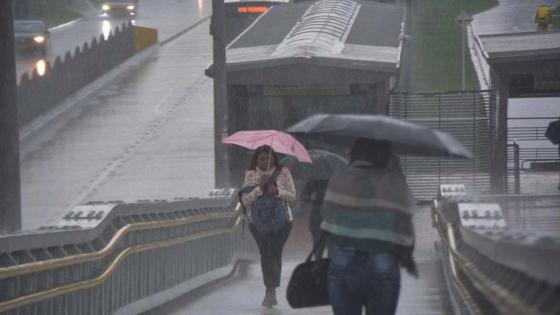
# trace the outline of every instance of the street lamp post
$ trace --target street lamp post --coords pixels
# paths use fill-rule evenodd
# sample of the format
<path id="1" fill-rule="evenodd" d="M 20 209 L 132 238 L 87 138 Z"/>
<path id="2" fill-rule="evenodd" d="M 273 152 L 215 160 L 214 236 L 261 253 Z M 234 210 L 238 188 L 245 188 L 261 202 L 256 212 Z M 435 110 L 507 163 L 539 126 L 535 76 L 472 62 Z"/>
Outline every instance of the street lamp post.
<path id="1" fill-rule="evenodd" d="M 12 6 L 12 0 L 2 0 L 0 3 L 0 57 L 0 109 L 0 234 L 18 231 L 21 227 L 20 173 L 19 172 L 19 147 L 16 98 L 16 78 L 13 25 Z"/>
<path id="2" fill-rule="evenodd" d="M 465 65 L 466 61 L 465 60 L 466 56 L 465 52 L 466 40 L 466 32 L 468 25 L 472 22 L 473 18 L 472 16 L 467 13 L 463 11 L 459 15 L 455 20 L 461 27 L 462 29 L 462 90 L 466 90 Z"/>
<path id="3" fill-rule="evenodd" d="M 222 137 L 227 136 L 227 84 L 226 61 L 225 38 L 225 13 L 224 0 L 212 0 L 211 32 L 213 39 L 214 103 L 214 152 L 215 156 L 214 160 L 215 168 L 215 188 L 221 188 L 229 186 L 229 173 L 227 153 L 221 141 Z"/>

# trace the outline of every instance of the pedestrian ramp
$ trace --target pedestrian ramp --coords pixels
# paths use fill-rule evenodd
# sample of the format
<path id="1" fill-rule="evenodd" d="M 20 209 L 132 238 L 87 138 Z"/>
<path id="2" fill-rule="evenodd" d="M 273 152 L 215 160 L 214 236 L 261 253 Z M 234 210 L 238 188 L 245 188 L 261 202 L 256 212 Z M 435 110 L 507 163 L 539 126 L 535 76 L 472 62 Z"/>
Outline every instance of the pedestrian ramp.
<path id="1" fill-rule="evenodd" d="M 320 307 L 297 310 L 292 309 L 288 304 L 285 297 L 286 288 L 290 275 L 297 264 L 304 260 L 306 252 L 301 248 L 302 243 L 310 246 L 309 239 L 304 239 L 306 231 L 306 218 L 301 214 L 295 218 L 300 222 L 295 225 L 287 245 L 285 261 L 283 268 L 281 286 L 277 291 L 278 305 L 273 308 L 262 307 L 260 304 L 264 296 L 264 289 L 260 267 L 258 263 L 242 265 L 236 275 L 218 284 L 204 289 L 197 293 L 188 295 L 153 311 L 149 314 L 190 314 L 209 315 L 244 314 L 251 315 L 255 314 L 271 315 L 288 314 L 292 315 L 305 314 L 332 314 L 332 309 L 328 307 Z M 417 236 L 417 247 L 415 253 L 420 276 L 417 280 L 402 270 L 401 290 L 397 314 L 402 315 L 421 315 L 452 314 L 448 298 L 439 257 L 434 245 L 437 235 L 431 226 L 429 208 L 421 207 L 414 219 Z"/>

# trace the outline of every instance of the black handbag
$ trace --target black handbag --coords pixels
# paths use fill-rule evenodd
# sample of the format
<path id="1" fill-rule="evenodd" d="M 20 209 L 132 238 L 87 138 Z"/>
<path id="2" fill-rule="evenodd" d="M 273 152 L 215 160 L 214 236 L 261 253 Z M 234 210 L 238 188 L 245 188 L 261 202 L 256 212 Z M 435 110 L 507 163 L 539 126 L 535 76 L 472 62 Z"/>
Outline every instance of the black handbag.
<path id="1" fill-rule="evenodd" d="M 324 258 L 316 260 L 311 260 L 313 255 L 324 240 L 324 233 L 313 247 L 311 252 L 304 263 L 298 265 L 294 270 L 290 278 L 287 289 L 287 300 L 290 306 L 295 309 L 300 308 L 330 305 L 327 288 L 330 259 Z"/>

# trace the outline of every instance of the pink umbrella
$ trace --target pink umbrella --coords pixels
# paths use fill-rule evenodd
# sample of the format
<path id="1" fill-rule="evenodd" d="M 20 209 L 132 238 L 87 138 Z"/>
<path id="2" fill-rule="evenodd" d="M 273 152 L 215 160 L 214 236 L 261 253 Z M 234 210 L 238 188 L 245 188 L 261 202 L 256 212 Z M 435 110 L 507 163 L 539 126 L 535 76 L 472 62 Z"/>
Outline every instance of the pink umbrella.
<path id="1" fill-rule="evenodd" d="M 222 139 L 222 143 L 227 144 L 233 144 L 250 149 L 254 150 L 263 145 L 268 145 L 276 152 L 294 156 L 298 161 L 303 162 L 312 163 L 311 158 L 304 146 L 295 139 L 294 137 L 287 133 L 281 131 L 271 130 L 252 130 L 250 131 L 239 131 L 227 137 Z"/>

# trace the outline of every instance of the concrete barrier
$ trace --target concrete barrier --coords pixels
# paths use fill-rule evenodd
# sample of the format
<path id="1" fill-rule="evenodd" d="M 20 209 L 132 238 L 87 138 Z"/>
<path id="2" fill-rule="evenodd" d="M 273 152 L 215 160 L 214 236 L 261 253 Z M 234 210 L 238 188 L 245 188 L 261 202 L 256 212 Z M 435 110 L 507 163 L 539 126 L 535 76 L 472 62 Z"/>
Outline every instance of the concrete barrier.
<path id="1" fill-rule="evenodd" d="M 137 53 L 157 43 L 158 41 L 158 33 L 156 29 L 144 27 L 136 26 L 134 28 L 134 52 Z"/>
<path id="2" fill-rule="evenodd" d="M 22 76 L 17 90 L 18 120 L 20 127 L 28 124 L 38 117 L 46 113 L 85 87 L 103 76 L 138 53 L 144 51 L 148 48 L 157 44 L 157 30 L 134 26 L 130 23 L 120 25 L 108 37 L 100 36 L 75 48 L 73 53 L 69 51 L 62 57 L 57 57 L 52 64 L 46 63 L 44 71 L 39 72 L 36 68 L 30 76 L 26 73 Z"/>

